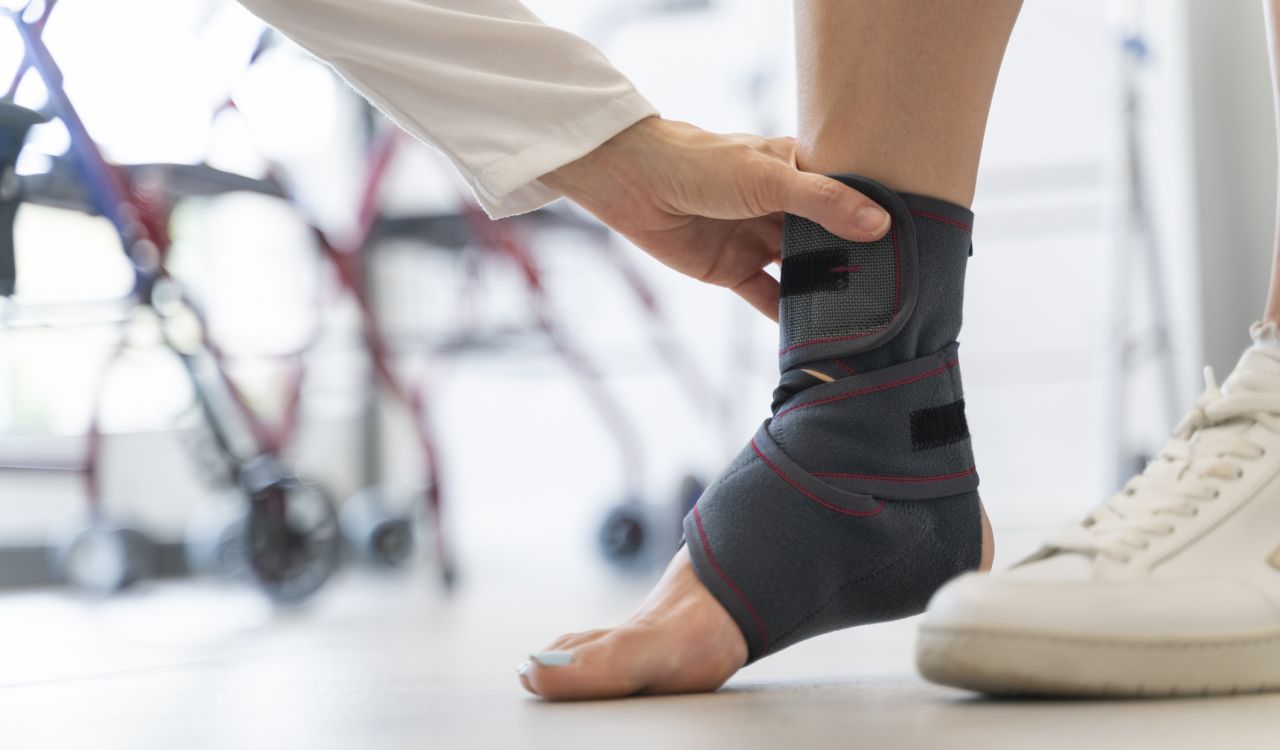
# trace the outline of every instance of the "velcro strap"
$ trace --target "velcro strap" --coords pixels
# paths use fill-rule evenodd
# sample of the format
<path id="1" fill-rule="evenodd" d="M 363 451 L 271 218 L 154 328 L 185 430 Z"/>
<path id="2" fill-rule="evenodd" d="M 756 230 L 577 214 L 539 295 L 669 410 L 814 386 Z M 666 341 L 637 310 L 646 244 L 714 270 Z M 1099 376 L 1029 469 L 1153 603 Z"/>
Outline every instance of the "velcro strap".
<path id="1" fill-rule="evenodd" d="M 807 480 L 825 484 L 842 492 L 891 499 L 914 500 L 948 496 L 976 489 L 978 480 L 964 408 L 963 391 L 959 370 L 958 344 L 953 343 L 939 352 L 895 366 L 856 375 L 806 389 L 782 404 L 756 437 L 766 455 L 773 451 L 785 454 L 793 465 L 802 466 Z"/>

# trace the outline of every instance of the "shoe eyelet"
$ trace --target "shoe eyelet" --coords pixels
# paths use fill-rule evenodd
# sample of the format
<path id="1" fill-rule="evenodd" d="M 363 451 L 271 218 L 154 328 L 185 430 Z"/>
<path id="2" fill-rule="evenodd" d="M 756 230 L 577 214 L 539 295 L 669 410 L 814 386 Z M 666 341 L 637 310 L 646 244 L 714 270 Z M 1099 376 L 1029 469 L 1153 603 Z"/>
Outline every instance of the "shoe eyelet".
<path id="1" fill-rule="evenodd" d="M 1215 499 L 1219 498 L 1221 494 L 1221 490 L 1217 488 L 1215 488 L 1211 496 L 1211 498 Z"/>

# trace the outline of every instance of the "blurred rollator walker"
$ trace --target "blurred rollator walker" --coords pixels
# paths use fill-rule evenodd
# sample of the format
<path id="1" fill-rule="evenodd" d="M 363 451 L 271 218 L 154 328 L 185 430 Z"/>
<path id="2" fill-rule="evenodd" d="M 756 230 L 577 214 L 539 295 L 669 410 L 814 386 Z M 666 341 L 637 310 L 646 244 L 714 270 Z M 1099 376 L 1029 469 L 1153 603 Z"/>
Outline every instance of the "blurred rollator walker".
<path id="1" fill-rule="evenodd" d="M 535 256 L 537 243 L 548 230 L 569 231 L 604 255 L 634 297 L 658 356 L 706 420 L 723 423 L 728 412 L 708 380 L 678 343 L 655 294 L 596 222 L 560 207 L 492 223 L 468 196 L 458 195 L 454 211 L 406 216 L 384 214 L 379 201 L 390 168 L 407 138 L 370 109 L 356 232 L 339 239 L 319 226 L 282 165 L 270 164 L 265 175 L 250 177 L 201 164 L 111 164 L 88 132 L 63 84 L 61 71 L 41 35 L 57 1 L 50 0 L 3 12 L 20 32 L 25 55 L 0 101 L 0 289 L 0 331 L 30 326 L 64 327 L 102 322 L 101 307 L 24 304 L 14 225 L 22 204 L 49 206 L 108 218 L 134 272 L 133 292 L 107 307 L 117 341 L 99 374 L 81 462 L 70 466 L 0 458 L 0 471 L 73 471 L 82 475 L 87 510 L 83 527 L 56 543 L 53 563 L 65 581 L 106 594 L 154 574 L 156 546 L 142 531 L 115 521 L 102 486 L 104 385 L 126 353 L 157 339 L 182 365 L 196 399 L 187 444 L 189 459 L 212 490 L 193 516 L 185 543 L 187 566 L 195 572 L 254 582 L 275 601 L 301 602 L 321 587 L 340 563 L 344 542 L 350 557 L 383 569 L 403 566 L 424 529 L 440 581 L 451 587 L 457 573 L 442 513 L 443 490 L 437 437 L 430 418 L 431 373 L 447 358 L 533 336 L 549 343 L 598 415 L 617 449 L 623 471 L 621 498 L 603 518 L 598 540 L 602 554 L 625 570 L 647 570 L 668 556 L 679 542 L 679 520 L 703 490 L 695 470 L 688 470 L 671 499 L 648 491 L 642 446 L 631 418 L 606 385 L 607 374 L 578 347 L 548 297 L 550 290 Z M 334 300 L 315 297 L 311 338 L 298 350 L 264 355 L 283 383 L 275 404 L 264 404 L 237 381 L 236 370 L 244 357 L 214 336 L 201 296 L 170 268 L 172 214 L 184 201 L 213 198 L 245 192 L 287 202 L 315 242 L 316 256 L 358 308 L 361 343 L 372 373 L 361 432 L 364 449 L 362 488 L 339 504 L 321 484 L 298 477 L 293 463 L 312 348 L 320 337 L 324 308 Z M 491 329 L 473 316 L 461 315 L 433 326 L 434 340 L 422 341 L 420 323 L 401 329 L 377 290 L 378 245 L 403 239 L 442 256 L 457 276 L 455 310 L 473 309 L 485 293 L 485 265 L 512 267 L 524 282 L 528 322 L 518 329 Z M 412 497 L 384 485 L 380 392 L 411 422 L 420 479 Z M 57 121 L 71 136 L 68 152 L 50 157 L 47 171 L 20 175 L 17 166 L 31 128 Z M 293 54 L 265 30 L 247 66 L 271 54 Z M 35 109 L 15 102 L 35 78 L 46 97 Z M 232 97 L 211 113 L 211 120 L 241 116 Z"/>

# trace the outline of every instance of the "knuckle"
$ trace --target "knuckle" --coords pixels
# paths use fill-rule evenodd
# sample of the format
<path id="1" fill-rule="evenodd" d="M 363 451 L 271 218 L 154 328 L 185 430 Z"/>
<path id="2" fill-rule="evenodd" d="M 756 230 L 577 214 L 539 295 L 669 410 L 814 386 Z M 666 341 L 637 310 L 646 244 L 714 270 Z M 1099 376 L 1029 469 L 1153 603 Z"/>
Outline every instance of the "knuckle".
<path id="1" fill-rule="evenodd" d="M 822 180 L 818 186 L 816 191 L 818 199 L 823 205 L 834 208 L 839 206 L 844 200 L 846 196 L 845 191 L 841 185 L 832 180 Z"/>
<path id="2" fill-rule="evenodd" d="M 709 265 L 692 275 L 694 279 L 699 282 L 719 286 L 723 285 L 716 268 L 714 265 Z"/>
<path id="3" fill-rule="evenodd" d="M 787 136 L 768 138 L 765 145 L 765 150 L 770 154 L 776 158 L 790 162 L 795 148 L 795 143 L 794 138 Z"/>

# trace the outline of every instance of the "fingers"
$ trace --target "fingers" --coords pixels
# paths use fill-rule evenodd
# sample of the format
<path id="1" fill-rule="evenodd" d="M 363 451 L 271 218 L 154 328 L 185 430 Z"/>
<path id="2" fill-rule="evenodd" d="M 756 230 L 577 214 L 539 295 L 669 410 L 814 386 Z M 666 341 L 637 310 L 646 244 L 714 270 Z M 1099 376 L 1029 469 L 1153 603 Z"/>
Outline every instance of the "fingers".
<path id="1" fill-rule="evenodd" d="M 759 242 L 766 256 L 773 262 L 781 262 L 781 247 L 784 227 L 783 216 L 779 214 L 771 214 L 749 222 L 751 231 Z"/>
<path id="2" fill-rule="evenodd" d="M 777 196 L 777 205 L 769 208 L 794 214 L 815 222 L 831 233 L 848 240 L 862 242 L 873 241 L 885 235 L 890 225 L 890 218 L 887 212 L 861 193 L 834 179 L 780 164 L 768 172 L 768 178 L 777 183 L 765 193 Z"/>
<path id="3" fill-rule="evenodd" d="M 734 286 L 729 288 L 767 317 L 776 322 L 778 321 L 779 292 L 779 282 L 767 273 L 761 270 Z"/>

